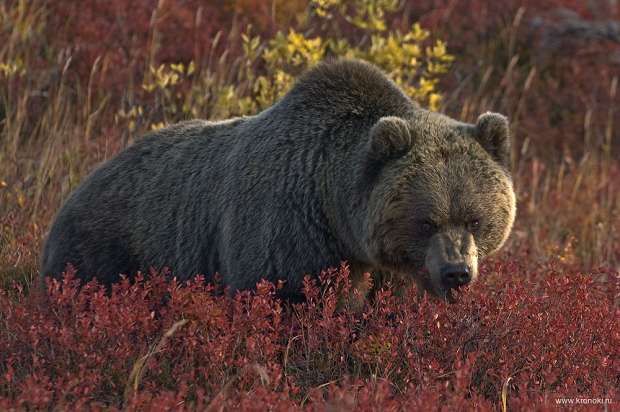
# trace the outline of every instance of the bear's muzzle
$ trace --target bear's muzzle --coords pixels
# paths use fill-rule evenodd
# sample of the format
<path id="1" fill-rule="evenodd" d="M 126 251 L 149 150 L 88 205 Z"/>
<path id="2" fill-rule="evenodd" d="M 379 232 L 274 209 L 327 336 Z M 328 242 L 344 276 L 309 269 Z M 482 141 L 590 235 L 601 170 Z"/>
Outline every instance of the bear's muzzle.
<path id="1" fill-rule="evenodd" d="M 478 270 L 478 253 L 474 237 L 469 231 L 459 228 L 450 228 L 438 233 L 431 237 L 427 251 L 425 265 L 428 271 L 430 287 L 428 291 L 441 298 L 453 302 L 452 291 L 469 284 L 477 278 Z"/>

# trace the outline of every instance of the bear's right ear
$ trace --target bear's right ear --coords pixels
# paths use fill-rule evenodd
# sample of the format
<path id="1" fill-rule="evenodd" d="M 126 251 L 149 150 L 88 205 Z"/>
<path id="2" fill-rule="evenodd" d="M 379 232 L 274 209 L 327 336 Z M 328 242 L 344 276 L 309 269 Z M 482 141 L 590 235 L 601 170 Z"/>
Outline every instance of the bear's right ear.
<path id="1" fill-rule="evenodd" d="M 497 113 L 488 112 L 479 116 L 475 126 L 476 132 L 476 137 L 478 141 L 487 152 L 500 164 L 508 168 L 510 164 L 510 135 L 508 119 L 504 116 Z"/>
<path id="2" fill-rule="evenodd" d="M 380 118 L 370 131 L 370 155 L 374 160 L 385 161 L 402 156 L 409 151 L 412 145 L 412 136 L 409 127 L 404 119 L 393 116 L 389 116 Z"/>

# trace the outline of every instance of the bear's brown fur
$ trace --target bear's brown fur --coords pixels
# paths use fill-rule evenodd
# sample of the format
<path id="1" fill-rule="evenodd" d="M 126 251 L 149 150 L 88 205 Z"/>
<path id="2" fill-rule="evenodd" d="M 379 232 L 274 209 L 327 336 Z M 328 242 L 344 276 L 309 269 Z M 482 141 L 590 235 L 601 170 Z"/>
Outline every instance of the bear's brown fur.
<path id="1" fill-rule="evenodd" d="M 41 275 L 59 276 L 67 263 L 73 263 L 82 279 L 96 278 L 107 285 L 117 280 L 120 273 L 130 274 L 153 267 L 168 266 L 182 280 L 199 273 L 211 275 L 219 271 L 225 284 L 234 290 L 252 288 L 262 278 L 286 281 L 282 294 L 288 297 L 300 296 L 303 276 L 347 261 L 354 267 L 358 282 L 363 271 L 387 271 L 413 281 L 439 297 L 449 298 L 450 290 L 477 278 L 477 261 L 501 247 L 511 229 L 515 214 L 515 199 L 508 167 L 510 149 L 507 119 L 493 112 L 481 115 L 476 124 L 466 124 L 420 108 L 378 69 L 364 62 L 343 60 L 319 65 L 306 73 L 278 103 L 257 115 L 219 122 L 190 121 L 157 131 L 96 169 L 67 200 L 52 226 L 43 253 Z"/>

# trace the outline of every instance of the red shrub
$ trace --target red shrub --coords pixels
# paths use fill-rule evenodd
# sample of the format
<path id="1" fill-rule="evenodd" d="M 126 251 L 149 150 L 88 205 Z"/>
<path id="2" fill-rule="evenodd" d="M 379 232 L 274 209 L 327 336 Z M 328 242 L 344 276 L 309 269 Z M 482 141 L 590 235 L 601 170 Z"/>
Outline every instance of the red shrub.
<path id="1" fill-rule="evenodd" d="M 0 294 L 0 408 L 48 408 L 75 409 L 103 407 L 136 410 L 204 409 L 208 406 L 257 410 L 325 409 L 396 410 L 400 408 L 457 410 L 462 409 L 495 410 L 504 384 L 511 377 L 506 389 L 510 408 L 554 409 L 556 398 L 610 398 L 616 402 L 620 387 L 620 332 L 617 327 L 620 274 L 602 270 L 587 275 L 551 265 L 535 271 L 523 268 L 516 259 L 505 262 L 491 262 L 482 269 L 482 281 L 460 296 L 459 304 L 447 305 L 410 294 L 403 299 L 392 296 L 389 290 L 379 291 L 361 314 L 335 310 L 339 290 L 348 284 L 348 268 L 323 273 L 318 283 L 308 278 L 305 283 L 306 303 L 290 305 L 276 298 L 277 287 L 267 282 L 259 284 L 256 292 L 242 292 L 229 297 L 199 277 L 184 286 L 164 281 L 163 274 L 116 285 L 109 294 L 93 282 L 80 289 L 70 272 L 62 282 L 49 282 L 49 299 L 16 291 L 17 298 Z"/>

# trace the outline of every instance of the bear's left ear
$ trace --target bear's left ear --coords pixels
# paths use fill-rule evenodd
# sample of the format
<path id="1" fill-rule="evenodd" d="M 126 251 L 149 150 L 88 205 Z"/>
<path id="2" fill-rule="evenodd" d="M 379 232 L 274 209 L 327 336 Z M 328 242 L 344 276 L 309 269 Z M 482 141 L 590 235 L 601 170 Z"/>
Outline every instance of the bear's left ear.
<path id="1" fill-rule="evenodd" d="M 479 116 L 475 128 L 476 139 L 485 150 L 501 165 L 507 168 L 510 168 L 510 163 L 511 143 L 508 119 L 504 116 L 497 113 L 488 112 Z"/>
<path id="2" fill-rule="evenodd" d="M 404 119 L 394 116 L 387 116 L 380 118 L 370 131 L 370 156 L 376 160 L 384 162 L 404 155 L 412 147 L 412 136 L 408 124 Z"/>

